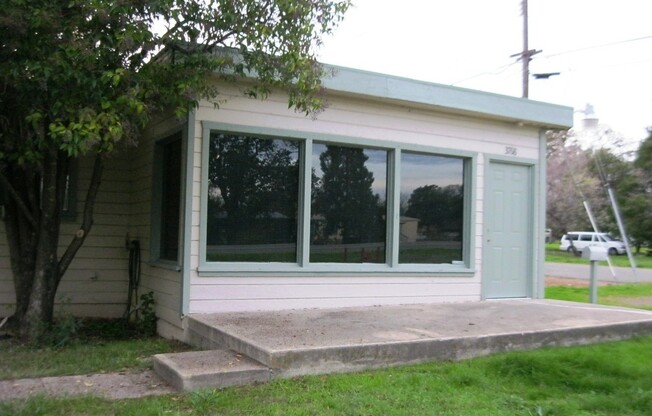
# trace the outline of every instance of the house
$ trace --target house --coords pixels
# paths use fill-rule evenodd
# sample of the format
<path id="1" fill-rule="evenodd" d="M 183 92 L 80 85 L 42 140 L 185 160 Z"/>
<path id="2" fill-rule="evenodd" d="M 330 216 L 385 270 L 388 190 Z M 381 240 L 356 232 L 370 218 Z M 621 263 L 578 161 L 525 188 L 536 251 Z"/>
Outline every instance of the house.
<path id="1" fill-rule="evenodd" d="M 93 229 L 58 289 L 59 308 L 78 315 L 118 317 L 124 313 L 129 275 L 129 247 L 140 246 L 140 293 L 154 291 L 159 334 L 184 340 L 184 316 L 199 313 L 467 301 L 501 298 L 542 297 L 545 227 L 545 130 L 571 127 L 572 108 L 344 68 L 334 68 L 335 76 L 324 80 L 329 107 L 314 119 L 288 109 L 285 95 L 277 92 L 264 101 L 244 97 L 236 84 L 221 85 L 220 109 L 205 101 L 183 121 L 169 115 L 151 124 L 137 148 L 115 155 L 107 161 Z M 81 159 L 71 182 L 71 210 L 61 232 L 62 245 L 74 232 L 79 220 L 74 214 L 81 206 L 92 163 Z M 14 296 L 4 231 L 0 226 L 0 310 L 11 311 Z"/>

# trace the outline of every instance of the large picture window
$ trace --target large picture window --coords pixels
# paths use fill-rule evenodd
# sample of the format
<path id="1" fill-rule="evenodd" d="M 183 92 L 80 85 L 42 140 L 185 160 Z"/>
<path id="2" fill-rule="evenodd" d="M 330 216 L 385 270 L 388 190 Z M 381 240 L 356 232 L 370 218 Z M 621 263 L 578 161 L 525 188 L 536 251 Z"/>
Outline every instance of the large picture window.
<path id="1" fill-rule="evenodd" d="M 297 262 L 297 226 L 299 183 L 299 142 L 281 139 L 274 139 L 243 135 L 216 133 L 210 136 L 206 256 L 208 261 L 247 262 Z"/>
<path id="2" fill-rule="evenodd" d="M 257 272 L 308 272 L 391 271 L 425 273 L 436 271 L 468 271 L 471 265 L 472 224 L 469 183 L 472 154 L 442 155 L 421 147 L 406 149 L 372 141 L 330 141 L 321 137 L 303 138 L 294 133 L 288 136 L 220 131 L 206 128 L 204 138 L 204 203 L 202 221 L 202 271 Z"/>
<path id="3" fill-rule="evenodd" d="M 464 160 L 459 158 L 403 152 L 401 156 L 400 215 L 399 263 L 451 263 L 463 260 L 464 184 Z"/>
<path id="4" fill-rule="evenodd" d="M 386 189 L 387 151 L 321 144 L 314 144 L 312 157 L 311 228 L 310 262 L 361 263 L 385 263 L 386 221 Z"/>

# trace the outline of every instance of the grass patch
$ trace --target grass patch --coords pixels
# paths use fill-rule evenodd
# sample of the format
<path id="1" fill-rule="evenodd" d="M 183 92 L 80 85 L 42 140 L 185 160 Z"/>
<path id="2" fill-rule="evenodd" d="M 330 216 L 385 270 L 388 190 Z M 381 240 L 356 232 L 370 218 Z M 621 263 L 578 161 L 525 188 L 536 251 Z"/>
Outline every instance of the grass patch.
<path id="1" fill-rule="evenodd" d="M 38 348 L 22 345 L 11 339 L 0 340 L 0 379 L 11 379 L 124 371 L 138 371 L 152 367 L 150 357 L 154 354 L 188 350 L 190 346 L 177 342 L 163 339 L 159 337 L 141 337 L 136 331 L 124 326 L 120 320 L 85 320 L 75 338 L 62 347 L 47 346 Z"/>
<path id="2" fill-rule="evenodd" d="M 585 347 L 545 349 L 536 351 L 509 353 L 455 363 L 439 362 L 351 374 L 306 377 L 290 380 L 277 380 L 268 384 L 218 390 L 205 390 L 192 393 L 112 402 L 94 398 L 56 399 L 40 397 L 0 405 L 0 415 L 76 415 L 103 414 L 132 415 L 350 415 L 554 415 L 558 416 L 595 415 L 617 415 L 621 416 L 648 415 L 652 405 L 652 337 Z"/>
<path id="3" fill-rule="evenodd" d="M 546 262 L 580 264 L 589 264 L 590 261 L 581 257 L 577 257 L 571 253 L 559 250 L 559 243 L 548 243 L 546 246 Z M 652 256 L 647 254 L 647 250 L 642 250 L 641 254 L 633 254 L 638 268 L 652 268 Z M 630 267 L 629 259 L 627 255 L 620 255 L 618 256 L 610 256 L 613 265 L 617 267 Z M 599 262 L 599 265 L 607 266 L 607 261 L 603 262 Z"/>
<path id="4" fill-rule="evenodd" d="M 652 284 L 634 283 L 636 284 L 624 284 L 601 286 L 598 287 L 598 303 L 603 305 L 633 307 L 650 310 L 652 310 Z M 584 287 L 551 286 L 546 288 L 544 296 L 548 299 L 553 299 L 577 302 L 589 302 L 589 287 Z M 642 304 L 636 300 L 649 297 L 649 304 Z"/>

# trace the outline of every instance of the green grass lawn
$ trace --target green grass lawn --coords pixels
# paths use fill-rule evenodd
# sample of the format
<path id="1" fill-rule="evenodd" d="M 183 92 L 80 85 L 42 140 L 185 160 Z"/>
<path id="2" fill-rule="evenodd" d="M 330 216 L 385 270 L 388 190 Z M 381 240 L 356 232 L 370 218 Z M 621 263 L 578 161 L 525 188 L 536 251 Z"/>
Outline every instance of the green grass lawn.
<path id="1" fill-rule="evenodd" d="M 643 309 L 652 310 L 652 284 L 635 283 L 637 284 L 623 284 L 603 286 L 598 287 L 598 303 L 605 305 L 631 307 Z M 553 299 L 577 302 L 589 302 L 589 287 L 584 287 L 551 286 L 546 288 L 545 295 L 546 299 Z"/>
<path id="2" fill-rule="evenodd" d="M 460 362 L 440 362 L 357 373 L 305 377 L 289 380 L 277 380 L 267 384 L 130 400 L 110 401 L 94 398 L 47 398 L 42 396 L 0 405 L 0 415 L 126 415 L 386 415 L 553 415 L 557 416 L 610 415 L 626 416 L 649 415 L 652 408 L 652 336 L 633 340 L 582 347 L 545 349 L 527 352 L 508 353 Z"/>
<path id="3" fill-rule="evenodd" d="M 52 376 L 84 374 L 125 371 L 136 371 L 151 368 L 151 356 L 155 354 L 190 350 L 191 347 L 182 343 L 157 337 L 143 337 L 132 329 L 125 327 L 121 320 L 84 320 L 71 340 L 63 346 L 54 346 L 47 344 L 38 347 L 24 346 L 11 339 L 0 340 L 0 380 Z"/>
<path id="4" fill-rule="evenodd" d="M 133 340 L 119 340 L 108 342 L 76 342 L 64 348 L 53 348 L 49 347 L 37 349 L 13 344 L 9 345 L 7 341 L 0 341 L 0 375 L 0 379 L 12 379 L 62 375 L 85 374 L 102 372 L 137 371 L 151 367 L 151 356 L 155 354 L 185 350 L 190 348 L 180 343 L 153 337 Z"/>
<path id="5" fill-rule="evenodd" d="M 559 242 L 546 244 L 546 262 L 564 263 L 583 264 L 590 264 L 589 260 L 575 256 L 571 253 L 559 250 Z M 646 254 L 647 252 L 642 251 L 641 254 L 635 255 L 635 260 L 638 268 L 652 268 L 652 256 Z M 619 267 L 631 267 L 627 255 L 620 255 L 618 256 L 610 256 L 613 265 Z M 599 262 L 600 265 L 607 265 L 607 262 Z"/>

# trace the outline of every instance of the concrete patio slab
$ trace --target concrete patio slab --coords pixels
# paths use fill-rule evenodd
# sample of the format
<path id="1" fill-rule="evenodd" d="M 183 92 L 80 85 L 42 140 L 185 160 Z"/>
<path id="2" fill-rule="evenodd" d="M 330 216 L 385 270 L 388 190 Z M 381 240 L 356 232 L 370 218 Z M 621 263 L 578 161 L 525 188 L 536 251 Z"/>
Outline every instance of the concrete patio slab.
<path id="1" fill-rule="evenodd" d="M 355 308 L 321 309 L 191 315 L 189 325 L 191 342 L 203 348 L 226 348 L 236 350 L 270 367 L 282 376 L 289 377 L 297 375 L 348 371 L 432 360 L 456 360 L 506 351 L 530 349 L 546 346 L 579 345 L 609 340 L 624 339 L 643 334 L 652 334 L 652 313 L 648 311 L 557 301 L 521 299 L 513 300 L 442 304 L 427 304 Z"/>

